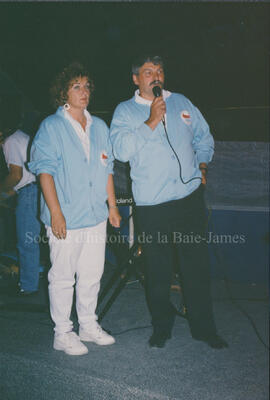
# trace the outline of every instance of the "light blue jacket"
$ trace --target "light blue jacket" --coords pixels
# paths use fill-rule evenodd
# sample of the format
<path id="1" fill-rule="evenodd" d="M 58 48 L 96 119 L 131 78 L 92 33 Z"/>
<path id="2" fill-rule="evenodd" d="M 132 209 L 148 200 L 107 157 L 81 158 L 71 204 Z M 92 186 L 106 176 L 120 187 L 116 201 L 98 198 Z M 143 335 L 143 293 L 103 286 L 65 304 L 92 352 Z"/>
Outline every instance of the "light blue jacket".
<path id="1" fill-rule="evenodd" d="M 119 104 L 114 112 L 110 132 L 114 155 L 119 160 L 125 162 L 129 161 L 131 168 L 132 187 L 134 199 L 137 205 L 153 205 L 186 197 L 196 189 L 201 183 L 201 179 L 196 179 L 187 184 L 183 184 L 180 179 L 178 162 L 166 138 L 162 122 L 160 122 L 153 132 L 144 122 L 149 118 L 151 106 L 137 103 L 134 97 L 129 100 Z M 185 182 L 194 177 L 202 177 L 199 168 L 199 163 L 203 162 L 208 163 L 212 158 L 214 150 L 214 141 L 209 129 L 208 125 L 199 110 L 184 96 L 180 94 L 172 93 L 166 100 L 166 110 L 167 130 L 170 141 L 181 163 L 182 171 L 182 177 Z"/>
<path id="2" fill-rule="evenodd" d="M 92 115 L 92 123 L 90 127 L 90 158 L 89 163 L 86 157 L 80 140 L 69 121 L 64 117 L 63 110 L 60 106 L 56 113 L 46 118 L 42 123 L 33 142 L 31 150 L 31 161 L 28 165 L 30 170 L 35 174 L 47 173 L 53 176 L 60 205 L 67 224 L 67 229 L 76 229 L 94 226 L 107 219 L 108 215 L 108 211 L 106 203 L 107 195 L 106 189 L 108 176 L 113 170 L 113 159 L 111 145 L 107 126 L 102 120 Z M 41 219 L 45 224 L 50 226 L 50 213 L 42 195 L 41 197 Z"/>

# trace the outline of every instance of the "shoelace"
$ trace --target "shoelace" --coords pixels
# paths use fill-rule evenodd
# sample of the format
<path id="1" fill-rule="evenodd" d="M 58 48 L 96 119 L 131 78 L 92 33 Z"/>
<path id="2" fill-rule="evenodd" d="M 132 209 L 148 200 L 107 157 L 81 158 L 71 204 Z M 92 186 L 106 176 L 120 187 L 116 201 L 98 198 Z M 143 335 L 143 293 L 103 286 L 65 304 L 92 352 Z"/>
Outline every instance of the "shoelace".
<path id="1" fill-rule="evenodd" d="M 79 341 L 80 341 L 79 337 L 77 336 L 75 332 L 72 332 L 68 333 L 68 338 L 71 344 L 73 343 L 77 344 L 78 342 Z"/>
<path id="2" fill-rule="evenodd" d="M 102 328 L 98 325 L 96 325 L 95 328 L 96 331 L 99 337 L 100 337 L 105 334 L 105 333 Z"/>

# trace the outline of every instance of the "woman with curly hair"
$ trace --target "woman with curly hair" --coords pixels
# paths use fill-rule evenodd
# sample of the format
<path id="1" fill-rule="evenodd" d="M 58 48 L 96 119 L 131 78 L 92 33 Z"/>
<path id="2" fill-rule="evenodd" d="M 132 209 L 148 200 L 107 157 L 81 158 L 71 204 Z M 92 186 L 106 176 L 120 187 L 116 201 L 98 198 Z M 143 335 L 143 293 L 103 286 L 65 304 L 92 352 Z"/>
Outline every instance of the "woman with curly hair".
<path id="1" fill-rule="evenodd" d="M 114 227 L 119 227 L 121 218 L 116 205 L 113 180 L 113 157 L 106 124 L 100 119 L 92 115 L 86 110 L 94 88 L 93 83 L 84 67 L 77 62 L 66 67 L 57 77 L 51 89 L 54 104 L 58 107 L 56 113 L 46 118 L 42 123 L 33 142 L 29 169 L 39 177 L 42 191 L 41 206 L 41 218 L 46 226 L 50 249 L 51 267 L 48 275 L 51 316 L 55 324 L 54 349 L 61 350 L 70 355 L 86 354 L 89 350 L 81 341 L 90 341 L 102 345 L 112 344 L 116 341 L 99 326 L 95 312 L 102 273 L 104 268 L 107 217 Z M 73 299 L 74 285 L 76 283 L 76 304 L 79 326 L 79 336 L 73 331 L 73 324 L 70 318 Z"/>

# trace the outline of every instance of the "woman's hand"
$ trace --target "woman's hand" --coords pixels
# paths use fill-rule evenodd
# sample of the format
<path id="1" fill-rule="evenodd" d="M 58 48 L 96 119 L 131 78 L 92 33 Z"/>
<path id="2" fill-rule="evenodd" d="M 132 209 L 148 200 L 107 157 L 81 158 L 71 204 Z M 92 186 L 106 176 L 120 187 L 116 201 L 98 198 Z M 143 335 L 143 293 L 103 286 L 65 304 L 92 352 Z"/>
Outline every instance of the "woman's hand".
<path id="1" fill-rule="evenodd" d="M 66 239 L 66 223 L 65 218 L 62 212 L 59 201 L 57 195 L 54 181 L 53 177 L 49 174 L 45 173 L 41 173 L 39 176 L 42 191 L 47 205 L 50 211 L 51 219 L 51 225 L 52 231 L 54 235 L 57 239 Z"/>
<path id="2" fill-rule="evenodd" d="M 120 225 L 121 217 L 119 213 L 118 209 L 116 205 L 116 200 L 114 187 L 113 176 L 112 174 L 109 174 L 107 184 L 108 201 L 109 211 L 109 221 L 112 226 L 119 229 Z"/>
<path id="3" fill-rule="evenodd" d="M 61 211 L 59 211 L 57 212 L 52 214 L 51 217 L 51 225 L 52 231 L 54 235 L 57 239 L 65 239 L 66 237 L 66 223 L 65 218 Z"/>
<path id="4" fill-rule="evenodd" d="M 109 221 L 110 223 L 113 227 L 118 228 L 120 227 L 120 223 L 122 218 L 119 213 L 119 211 L 117 207 L 112 207 L 114 208 L 109 208 Z"/>

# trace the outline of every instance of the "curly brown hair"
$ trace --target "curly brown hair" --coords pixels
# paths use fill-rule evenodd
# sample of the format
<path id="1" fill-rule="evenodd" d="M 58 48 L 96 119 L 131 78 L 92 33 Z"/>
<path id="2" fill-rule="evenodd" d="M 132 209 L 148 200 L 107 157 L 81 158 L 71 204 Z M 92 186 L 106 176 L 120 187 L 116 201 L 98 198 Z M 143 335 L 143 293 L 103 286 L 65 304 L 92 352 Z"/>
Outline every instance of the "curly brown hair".
<path id="1" fill-rule="evenodd" d="M 67 93 L 72 84 L 76 78 L 82 77 L 86 77 L 90 85 L 90 93 L 92 94 L 94 90 L 94 84 L 92 79 L 90 78 L 88 70 L 79 62 L 73 62 L 67 66 L 58 74 L 54 80 L 50 89 L 51 100 L 54 107 L 57 108 L 64 105 L 67 101 Z"/>

